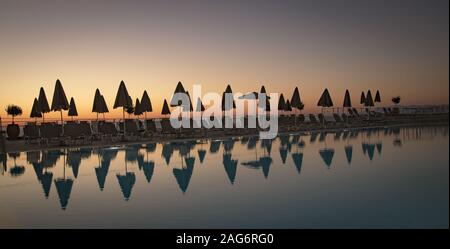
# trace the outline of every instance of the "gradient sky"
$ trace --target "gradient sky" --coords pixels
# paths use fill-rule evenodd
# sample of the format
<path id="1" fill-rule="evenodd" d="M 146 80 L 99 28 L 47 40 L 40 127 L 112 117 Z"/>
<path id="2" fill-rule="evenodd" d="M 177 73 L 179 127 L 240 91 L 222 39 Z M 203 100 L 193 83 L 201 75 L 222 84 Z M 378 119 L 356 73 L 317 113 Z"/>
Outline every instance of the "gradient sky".
<path id="1" fill-rule="evenodd" d="M 38 94 L 40 86 L 44 86 L 50 103 L 56 78 L 61 80 L 68 98 L 75 97 L 80 117 L 94 117 L 91 111 L 95 89 L 99 87 L 111 110 L 120 80 L 124 80 L 133 99 L 140 98 L 144 90 L 148 91 L 156 113 L 160 114 L 163 98 L 170 98 L 178 80 L 189 90 L 194 83 L 202 85 L 204 91 L 223 92 L 227 83 L 231 84 L 234 92 L 257 91 L 263 83 L 269 92 L 281 92 L 290 97 L 295 86 L 299 87 L 306 111 L 313 111 L 323 89 L 328 88 L 336 105 L 341 107 L 345 89 L 350 90 L 354 104 L 358 102 L 361 91 L 380 89 L 384 105 L 389 103 L 392 96 L 401 95 L 403 104 L 449 104 L 449 0 L 399 1 L 368 0 L 342 1 L 180 1 L 0 1 L 0 115 L 5 118 L 4 106 L 11 103 L 20 105 L 24 110 L 23 118 L 28 116 L 33 100 Z M 117 116 L 122 111 L 116 110 L 107 117 Z"/>

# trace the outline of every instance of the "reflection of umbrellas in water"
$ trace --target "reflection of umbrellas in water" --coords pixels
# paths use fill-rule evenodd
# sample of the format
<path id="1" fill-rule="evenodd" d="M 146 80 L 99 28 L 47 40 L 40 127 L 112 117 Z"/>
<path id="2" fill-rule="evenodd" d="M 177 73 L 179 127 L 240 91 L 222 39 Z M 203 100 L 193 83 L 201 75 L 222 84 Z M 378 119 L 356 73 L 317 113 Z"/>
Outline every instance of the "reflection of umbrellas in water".
<path id="1" fill-rule="evenodd" d="M 232 138 L 228 138 L 230 139 L 225 139 L 223 142 L 224 151 L 227 152 L 227 153 L 232 151 L 235 143 L 235 140 Z"/>
<path id="2" fill-rule="evenodd" d="M 259 158 L 259 160 L 258 160 L 243 162 L 240 164 L 246 166 L 253 169 L 258 169 L 261 167 L 263 171 L 263 173 L 266 179 L 268 177 L 269 173 L 270 166 L 272 162 L 272 158 L 268 156 L 266 156 Z"/>
<path id="3" fill-rule="evenodd" d="M 296 167 L 298 173 L 300 174 L 301 170 L 303 157 L 303 153 L 293 153 L 292 156 L 292 158 Z"/>
<path id="4" fill-rule="evenodd" d="M 229 180 L 231 184 L 234 184 L 236 175 L 237 169 L 238 160 L 234 160 L 231 158 L 231 154 L 224 154 L 223 157 L 223 164 Z"/>
<path id="5" fill-rule="evenodd" d="M 102 149 L 98 150 L 99 159 L 102 159 L 99 163 L 99 167 L 96 167 L 95 170 L 96 175 L 100 190 L 102 191 L 104 188 L 107 174 L 108 174 L 109 169 L 111 160 L 115 158 L 116 158 L 118 151 L 117 149 L 111 149 L 106 148 Z"/>
<path id="6" fill-rule="evenodd" d="M 53 177 L 53 173 L 51 172 L 44 172 L 42 176 L 40 181 L 42 185 L 44 192 L 45 197 L 48 198 L 50 193 L 51 185 Z"/>
<path id="7" fill-rule="evenodd" d="M 7 158 L 6 154 L 2 154 L 4 153 L 0 154 L 0 161 L 2 165 L 1 169 L 2 173 L 3 176 L 4 172 L 6 172 L 7 168 Z"/>
<path id="8" fill-rule="evenodd" d="M 327 136 L 327 132 L 326 131 L 324 132 L 320 132 L 319 141 L 320 142 L 325 142 Z"/>
<path id="9" fill-rule="evenodd" d="M 261 142 L 261 147 L 265 149 L 266 149 L 267 153 L 270 155 L 272 147 L 272 144 L 273 140 L 271 139 L 262 139 Z"/>
<path id="10" fill-rule="evenodd" d="M 212 140 L 210 143 L 210 150 L 209 148 L 210 153 L 217 153 L 219 151 L 221 142 L 220 140 Z"/>
<path id="11" fill-rule="evenodd" d="M 329 169 L 332 163 L 332 161 L 334 154 L 334 149 L 330 149 L 326 148 L 319 151 L 319 153 L 326 165 L 328 169 Z"/>
<path id="12" fill-rule="evenodd" d="M 204 159 L 206 155 L 206 150 L 202 149 L 199 149 L 198 152 L 199 159 L 200 163 L 203 163 Z"/>
<path id="13" fill-rule="evenodd" d="M 68 204 L 68 200 L 69 200 L 73 184 L 73 180 L 71 179 L 60 178 L 55 180 L 55 184 L 59 198 L 61 207 L 64 211 L 65 210 Z"/>
<path id="14" fill-rule="evenodd" d="M 312 132 L 310 135 L 310 142 L 311 144 L 315 142 L 318 136 L 318 133 L 316 132 Z"/>
<path id="15" fill-rule="evenodd" d="M 42 153 L 42 164 L 44 168 L 54 167 L 59 159 L 59 158 L 63 153 L 59 150 L 50 150 Z"/>
<path id="16" fill-rule="evenodd" d="M 285 146 L 289 144 L 289 136 L 287 135 L 280 135 L 279 137 L 281 146 Z"/>
<path id="17" fill-rule="evenodd" d="M 79 166 L 81 165 L 81 153 L 78 151 L 69 151 L 67 155 L 67 163 L 72 169 L 74 177 L 77 178 L 79 170 Z"/>
<path id="18" fill-rule="evenodd" d="M 147 161 L 149 162 L 144 162 L 142 166 L 143 171 L 145 176 L 148 183 L 150 182 L 153 175 L 154 169 L 154 162 L 152 161 Z"/>
<path id="19" fill-rule="evenodd" d="M 350 146 L 345 146 L 345 148 L 344 148 L 347 160 L 348 163 L 351 164 L 352 156 L 353 147 L 349 145 Z"/>
<path id="20" fill-rule="evenodd" d="M 260 158 L 260 163 L 262 167 L 262 168 L 265 178 L 268 178 L 269 174 L 270 165 L 272 164 L 272 158 L 268 156 L 265 156 Z"/>
<path id="21" fill-rule="evenodd" d="M 280 156 L 282 160 L 282 163 L 285 164 L 286 162 L 288 151 L 288 149 L 283 147 L 280 147 L 279 152 L 280 152 Z"/>
<path id="22" fill-rule="evenodd" d="M 64 157 L 63 170 L 63 178 L 58 178 L 54 180 L 60 202 L 61 207 L 64 211 L 65 210 L 68 204 L 68 200 L 69 200 L 73 184 L 73 180 L 69 178 L 66 178 L 65 172 L 65 168 L 66 160 Z"/>
<path id="23" fill-rule="evenodd" d="M 336 141 L 340 140 L 343 132 L 342 131 L 338 131 L 335 133 L 334 140 Z"/>
<path id="24" fill-rule="evenodd" d="M 251 137 L 250 136 L 247 144 L 247 149 L 255 149 L 258 141 L 258 137 L 254 136 Z"/>
<path id="25" fill-rule="evenodd" d="M 125 175 L 116 174 L 122 192 L 124 197 L 126 201 L 128 201 L 131 195 L 132 189 L 135 183 L 136 179 L 135 174 L 132 172 L 126 172 Z"/>
<path id="26" fill-rule="evenodd" d="M 183 194 L 185 193 L 187 189 L 193 172 L 194 163 L 195 162 L 190 159 L 188 160 L 190 161 L 189 164 L 187 158 L 186 161 L 186 167 L 181 169 L 175 168 L 173 169 L 173 173 L 175 177 L 180 189 L 182 190 Z"/>
<path id="27" fill-rule="evenodd" d="M 135 162 L 137 161 L 139 156 L 139 152 L 140 144 L 136 145 L 134 145 L 126 146 L 125 153 L 125 157 L 127 162 Z"/>
<path id="28" fill-rule="evenodd" d="M 367 147 L 367 153 L 369 157 L 370 160 L 373 160 L 375 149 L 375 144 L 367 144 L 366 147 L 367 145 L 366 149 Z"/>
<path id="29" fill-rule="evenodd" d="M 146 146 L 146 151 L 149 152 L 154 152 L 156 149 L 156 143 L 154 142 L 150 142 L 152 143 L 147 143 Z"/>
<path id="30" fill-rule="evenodd" d="M 166 164 L 169 165 L 170 161 L 173 151 L 173 149 L 171 145 L 169 144 L 171 143 L 166 143 L 163 145 L 162 152 L 162 156 L 165 160 Z"/>
<path id="31" fill-rule="evenodd" d="M 381 143 L 377 143 L 376 146 L 377 150 L 379 155 L 381 155 L 382 147 L 382 143 L 380 142 Z"/>

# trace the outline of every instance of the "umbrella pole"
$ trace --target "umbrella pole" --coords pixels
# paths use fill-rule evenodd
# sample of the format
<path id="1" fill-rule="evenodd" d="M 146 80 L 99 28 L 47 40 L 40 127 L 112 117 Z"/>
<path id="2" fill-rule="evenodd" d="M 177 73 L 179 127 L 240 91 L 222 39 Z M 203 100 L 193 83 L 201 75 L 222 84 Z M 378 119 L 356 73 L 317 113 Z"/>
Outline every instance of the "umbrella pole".
<path id="1" fill-rule="evenodd" d="M 124 139 L 125 137 L 125 107 L 123 107 L 123 125 Z"/>
<path id="2" fill-rule="evenodd" d="M 62 109 L 61 107 L 60 113 L 61 121 L 61 125 L 63 125 L 63 118 Z"/>

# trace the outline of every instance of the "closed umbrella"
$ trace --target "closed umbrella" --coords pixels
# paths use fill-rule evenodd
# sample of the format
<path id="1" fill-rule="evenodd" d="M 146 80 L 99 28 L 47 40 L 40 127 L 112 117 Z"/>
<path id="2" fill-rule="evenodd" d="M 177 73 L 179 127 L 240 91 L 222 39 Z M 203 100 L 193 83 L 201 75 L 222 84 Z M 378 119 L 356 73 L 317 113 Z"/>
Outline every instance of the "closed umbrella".
<path id="1" fill-rule="evenodd" d="M 74 116 L 78 116 L 78 114 L 75 102 L 73 98 L 73 96 L 70 101 L 69 110 L 68 112 L 68 116 L 72 117 L 72 121 Z"/>
<path id="2" fill-rule="evenodd" d="M 317 104 L 318 106 L 322 107 L 322 111 L 323 113 L 323 108 L 333 107 L 333 103 L 330 95 L 328 91 L 328 89 L 325 89 L 319 100 Z"/>
<path id="3" fill-rule="evenodd" d="M 365 105 L 367 107 L 375 106 L 374 105 L 374 103 L 371 92 L 372 91 L 368 90 L 365 100 L 364 106 Z"/>
<path id="4" fill-rule="evenodd" d="M 236 108 L 235 102 L 233 98 L 231 86 L 229 85 L 227 85 L 227 86 L 224 92 L 223 91 L 222 102 L 222 111 L 228 111 L 234 109 L 232 108 Z M 227 105 L 225 104 L 231 102 L 232 100 L 232 105 Z M 226 101 L 227 100 L 229 101 Z"/>
<path id="5" fill-rule="evenodd" d="M 185 93 L 185 90 L 181 82 L 178 82 L 174 92 L 174 95 L 178 93 Z M 174 107 L 182 105 L 182 103 L 180 99 L 178 102 L 172 97 L 170 104 L 171 107 Z"/>
<path id="6" fill-rule="evenodd" d="M 39 103 L 37 99 L 35 97 L 33 104 L 30 115 L 31 118 L 35 118 L 37 123 L 37 117 L 42 117 L 42 111 L 41 111 Z"/>
<path id="7" fill-rule="evenodd" d="M 360 104 L 364 105 L 366 101 L 366 98 L 364 92 L 362 92 L 361 95 L 360 100 Z"/>
<path id="8" fill-rule="evenodd" d="M 147 119 L 146 114 L 147 112 L 151 112 L 153 111 L 151 102 L 149 97 L 146 90 L 145 92 L 144 90 L 143 96 L 142 96 L 140 104 L 141 110 L 144 114 L 145 119 Z"/>
<path id="9" fill-rule="evenodd" d="M 289 100 L 287 100 L 286 103 L 284 110 L 285 111 L 290 111 L 288 112 L 292 111 L 292 107 Z"/>
<path id="10" fill-rule="evenodd" d="M 205 111 L 205 108 L 203 104 L 202 103 L 201 99 L 199 98 L 197 99 L 196 112 L 201 112 Z"/>
<path id="11" fill-rule="evenodd" d="M 61 117 L 61 123 L 63 123 L 63 116 L 62 111 L 64 110 L 68 110 L 69 106 L 69 104 L 63 88 L 61 83 L 59 79 L 56 82 L 53 96 L 51 108 L 52 111 L 60 111 Z"/>
<path id="12" fill-rule="evenodd" d="M 379 90 L 377 90 L 376 93 L 374 100 L 374 102 L 376 102 L 380 103 L 381 102 L 381 98 Z"/>
<path id="13" fill-rule="evenodd" d="M 304 107 L 302 107 L 302 103 L 301 101 L 299 92 L 298 87 L 295 87 L 293 95 L 290 102 L 292 107 L 292 108 L 296 108 L 300 110 Z"/>
<path id="14" fill-rule="evenodd" d="M 286 106 L 286 102 L 284 98 L 283 94 L 281 94 L 278 102 L 278 110 L 280 111 L 284 111 Z"/>
<path id="15" fill-rule="evenodd" d="M 164 99 L 164 102 L 161 113 L 163 115 L 170 115 L 171 113 L 168 105 L 166 99 Z"/>
<path id="16" fill-rule="evenodd" d="M 348 89 L 347 89 L 345 93 L 343 104 L 343 107 L 346 108 L 350 108 L 352 107 L 350 95 Z M 348 116 L 346 121 L 348 122 Z"/>
<path id="17" fill-rule="evenodd" d="M 40 109 L 42 114 L 43 121 L 44 123 L 44 114 L 50 112 L 50 109 L 45 92 L 42 86 L 40 89 L 38 100 Z"/>
<path id="18" fill-rule="evenodd" d="M 135 106 L 134 111 L 134 115 L 138 116 L 138 117 L 143 114 L 141 107 L 141 105 L 139 100 L 137 97 Z"/>
<path id="19" fill-rule="evenodd" d="M 101 99 L 101 95 L 99 90 L 97 87 L 94 97 L 92 112 L 96 112 L 97 114 L 97 121 L 98 119 L 98 115 L 100 112 Z"/>
<path id="20" fill-rule="evenodd" d="M 125 109 L 131 106 L 132 105 L 131 100 L 131 98 L 130 98 L 124 82 L 125 81 L 121 81 L 119 87 L 116 97 L 115 102 L 113 108 L 115 109 L 119 107 L 122 107 L 123 109 L 123 114 L 124 130 L 124 134 L 126 134 L 125 131 Z"/>
<path id="21" fill-rule="evenodd" d="M 101 95 L 100 98 L 100 102 L 99 113 L 102 113 L 103 114 L 103 118 L 105 119 L 105 115 L 104 114 L 109 112 L 109 110 L 107 106 L 106 102 L 103 95 Z"/>

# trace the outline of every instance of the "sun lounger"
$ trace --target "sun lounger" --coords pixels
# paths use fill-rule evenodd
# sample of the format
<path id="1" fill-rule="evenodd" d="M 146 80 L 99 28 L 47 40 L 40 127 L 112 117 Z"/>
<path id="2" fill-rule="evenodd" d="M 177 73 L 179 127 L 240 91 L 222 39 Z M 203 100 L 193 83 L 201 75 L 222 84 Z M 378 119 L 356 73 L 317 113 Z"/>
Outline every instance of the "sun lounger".
<path id="1" fill-rule="evenodd" d="M 313 114 L 309 114 L 310 123 L 313 124 L 319 124 L 319 123 L 315 115 Z"/>
<path id="2" fill-rule="evenodd" d="M 48 145 L 53 142 L 61 143 L 60 142 L 62 141 L 60 139 L 62 135 L 62 126 L 58 124 L 52 123 L 44 123 L 39 127 L 39 131 L 41 136 L 41 142 L 43 142 Z"/>
<path id="3" fill-rule="evenodd" d="M 161 130 L 163 134 L 176 134 L 177 132 L 177 130 L 173 128 L 170 122 L 170 119 L 166 118 L 162 119 L 161 120 Z"/>
<path id="4" fill-rule="evenodd" d="M 36 140 L 38 143 L 40 139 L 39 127 L 36 124 L 32 123 L 34 124 L 29 124 L 25 125 L 23 129 L 24 135 L 25 143 L 31 143 L 31 142 Z"/>

